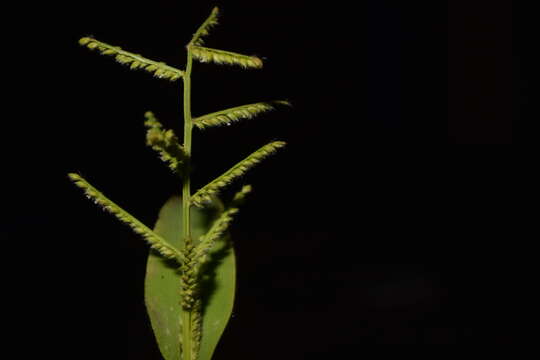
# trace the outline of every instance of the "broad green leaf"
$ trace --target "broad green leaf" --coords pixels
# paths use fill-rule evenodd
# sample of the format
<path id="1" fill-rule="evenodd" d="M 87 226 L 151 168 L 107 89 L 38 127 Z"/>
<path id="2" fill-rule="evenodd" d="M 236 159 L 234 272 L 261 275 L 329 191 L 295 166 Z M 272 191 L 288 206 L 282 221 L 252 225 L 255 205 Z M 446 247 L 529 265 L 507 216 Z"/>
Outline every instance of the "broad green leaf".
<path id="1" fill-rule="evenodd" d="M 209 260 L 201 270 L 201 290 L 203 305 L 202 311 L 203 315 L 201 347 L 198 360 L 210 360 L 221 336 L 231 315 L 234 301 L 236 273 L 234 251 L 228 239 L 220 239 L 209 255 Z M 147 309 L 158 345 L 163 356 L 167 360 L 181 360 L 181 310 L 180 277 L 175 264 L 162 258 L 156 252 L 151 252 L 148 259 L 145 286 L 145 299 Z M 183 248 L 182 229 L 182 209 L 180 197 L 173 197 L 162 207 L 154 231 L 177 248 Z M 215 215 L 206 210 L 192 209 L 191 221 L 193 239 L 197 239 L 208 230 Z"/>
<path id="2" fill-rule="evenodd" d="M 210 260 L 206 265 L 202 276 L 203 308 L 202 332 L 201 346 L 198 360 L 210 360 L 230 318 L 233 310 L 235 290 L 236 290 L 236 262 L 233 247 L 231 246 L 230 237 L 226 239 L 218 241 L 216 245 L 211 253 Z"/>

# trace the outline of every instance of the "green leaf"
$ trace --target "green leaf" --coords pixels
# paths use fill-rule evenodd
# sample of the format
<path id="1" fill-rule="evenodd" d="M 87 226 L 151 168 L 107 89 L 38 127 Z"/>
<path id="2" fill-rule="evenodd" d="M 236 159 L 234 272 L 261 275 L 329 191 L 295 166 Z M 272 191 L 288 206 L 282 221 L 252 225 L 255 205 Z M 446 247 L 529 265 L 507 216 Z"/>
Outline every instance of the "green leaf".
<path id="1" fill-rule="evenodd" d="M 221 336 L 232 313 L 234 299 L 236 275 L 235 255 L 229 239 L 220 239 L 209 254 L 208 260 L 201 269 L 201 284 L 202 310 L 203 316 L 201 345 L 198 360 L 210 360 Z M 145 285 L 145 302 L 157 342 L 163 356 L 167 360 L 181 360 L 181 310 L 180 277 L 174 262 L 165 260 L 158 254 L 152 251 L 149 255 Z M 154 231 L 177 248 L 183 248 L 182 231 L 182 205 L 179 197 L 172 197 L 161 209 Z M 191 218 L 193 240 L 197 239 L 208 231 L 216 215 L 216 211 L 197 209 L 193 208 Z"/>

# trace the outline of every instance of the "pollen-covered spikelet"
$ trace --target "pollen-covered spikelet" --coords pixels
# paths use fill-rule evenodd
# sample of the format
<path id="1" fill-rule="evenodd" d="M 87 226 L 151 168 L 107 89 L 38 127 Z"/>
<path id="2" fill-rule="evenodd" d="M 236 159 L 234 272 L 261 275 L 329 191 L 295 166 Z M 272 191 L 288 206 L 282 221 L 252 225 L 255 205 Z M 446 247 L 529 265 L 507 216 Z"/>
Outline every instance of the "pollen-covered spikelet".
<path id="1" fill-rule="evenodd" d="M 183 147 L 179 144 L 179 140 L 172 130 L 164 130 L 162 124 L 157 119 L 152 112 L 148 111 L 145 115 L 146 120 L 144 125 L 148 128 L 146 138 L 147 145 L 159 153 L 161 160 L 168 164 L 169 168 L 175 172 L 181 173 L 181 166 L 184 164 L 187 157 Z"/>
<path id="2" fill-rule="evenodd" d="M 192 53 L 194 58 L 202 62 L 212 62 L 217 64 L 234 65 L 238 65 L 244 68 L 262 68 L 263 64 L 262 60 L 255 56 L 250 56 L 227 51 L 198 46 L 193 45 L 192 48 Z"/>
<path id="3" fill-rule="evenodd" d="M 184 76 L 184 72 L 168 65 L 162 62 L 157 62 L 143 57 L 137 54 L 134 54 L 121 49 L 120 47 L 110 45 L 89 37 L 84 37 L 79 40 L 79 44 L 93 50 L 98 50 L 101 54 L 106 55 L 114 56 L 116 61 L 122 64 L 127 65 L 132 69 L 141 69 L 151 73 L 158 78 L 163 78 L 172 81 L 178 80 Z"/>
<path id="4" fill-rule="evenodd" d="M 185 257 L 175 248 L 137 219 L 114 203 L 106 197 L 78 174 L 71 173 L 67 175 L 74 183 L 77 186 L 83 190 L 88 198 L 94 201 L 94 203 L 99 204 L 103 209 L 117 217 L 121 221 L 131 227 L 133 231 L 140 235 L 150 244 L 152 248 L 156 250 L 162 255 L 167 258 L 176 260 L 180 263 L 182 263 Z"/>
<path id="5" fill-rule="evenodd" d="M 221 189 L 229 184 L 237 178 L 241 176 L 248 170 L 276 151 L 278 149 L 283 147 L 287 144 L 282 141 L 275 141 L 265 145 L 231 168 L 223 174 L 199 190 L 191 197 L 191 203 L 196 206 L 202 206 L 204 202 L 207 202 L 211 200 L 211 196 L 217 194 Z"/>
<path id="6" fill-rule="evenodd" d="M 278 104 L 291 105 L 286 101 L 275 101 L 273 102 L 262 102 L 244 105 L 223 110 L 198 117 L 193 120 L 193 124 L 200 129 L 204 129 L 208 127 L 226 125 L 230 125 L 231 123 L 239 121 L 243 119 L 250 119 L 263 112 L 269 111 L 274 109 L 273 103 Z"/>

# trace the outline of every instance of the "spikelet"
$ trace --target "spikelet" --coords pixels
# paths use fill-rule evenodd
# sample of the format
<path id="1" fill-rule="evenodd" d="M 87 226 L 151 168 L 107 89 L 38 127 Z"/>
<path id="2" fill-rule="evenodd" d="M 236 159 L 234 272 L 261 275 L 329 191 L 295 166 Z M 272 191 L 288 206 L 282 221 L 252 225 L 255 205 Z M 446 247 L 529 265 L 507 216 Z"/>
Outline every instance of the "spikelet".
<path id="1" fill-rule="evenodd" d="M 217 7 L 214 7 L 209 17 L 205 21 L 199 28 L 194 35 L 192 39 L 188 45 L 196 45 L 201 46 L 204 42 L 202 38 L 208 35 L 211 28 L 218 24 L 218 17 L 219 11 Z"/>
<path id="2" fill-rule="evenodd" d="M 269 111 L 275 109 L 271 102 L 260 102 L 227 109 L 201 116 L 193 119 L 193 124 L 200 129 L 204 129 L 208 127 L 224 125 L 229 125 L 234 122 L 240 121 L 242 119 L 250 119 L 263 112 Z M 291 104 L 286 101 L 276 101 L 272 103 L 289 105 Z"/>
<path id="3" fill-rule="evenodd" d="M 237 207 L 238 206 L 244 201 L 246 196 L 253 191 L 252 186 L 250 185 L 244 185 L 241 190 L 236 193 L 233 198 L 232 202 L 233 206 Z"/>
<path id="4" fill-rule="evenodd" d="M 141 69 L 154 74 L 154 76 L 172 81 L 178 80 L 184 76 L 184 72 L 173 67 L 169 66 L 162 62 L 153 61 L 136 54 L 131 53 L 121 49 L 120 47 L 110 45 L 89 37 L 84 37 L 79 40 L 79 44 L 93 50 L 98 50 L 101 54 L 114 56 L 116 61 L 122 64 L 127 65 L 132 69 Z"/>
<path id="5" fill-rule="evenodd" d="M 221 189 L 229 184 L 237 178 L 243 175 L 248 170 L 273 153 L 278 149 L 286 145 L 286 143 L 282 141 L 276 141 L 265 145 L 234 166 L 219 177 L 214 180 L 197 191 L 191 198 L 191 202 L 193 205 L 201 207 L 204 202 L 209 202 L 212 196 L 218 193 Z"/>
<path id="6" fill-rule="evenodd" d="M 176 260 L 181 264 L 186 258 L 175 248 L 137 219 L 114 203 L 106 197 L 78 174 L 71 173 L 67 175 L 74 183 L 77 186 L 83 190 L 88 198 L 93 200 L 95 203 L 100 205 L 103 209 L 117 217 L 121 221 L 131 227 L 133 231 L 140 235 L 150 244 L 152 248 L 156 250 L 162 255 L 167 258 Z"/>
<path id="7" fill-rule="evenodd" d="M 250 56 L 222 50 L 215 49 L 199 46 L 192 46 L 192 53 L 194 58 L 204 63 L 207 62 L 212 62 L 217 64 L 234 65 L 238 65 L 244 68 L 262 68 L 263 64 L 262 60 L 255 56 Z"/>
<path id="8" fill-rule="evenodd" d="M 147 145 L 159 153 L 161 160 L 167 163 L 170 169 L 177 173 L 181 173 L 181 167 L 185 163 L 187 156 L 177 137 L 172 130 L 164 130 L 162 124 L 157 119 L 152 112 L 148 111 L 145 115 L 146 120 L 144 125 L 148 128 L 146 138 Z"/>

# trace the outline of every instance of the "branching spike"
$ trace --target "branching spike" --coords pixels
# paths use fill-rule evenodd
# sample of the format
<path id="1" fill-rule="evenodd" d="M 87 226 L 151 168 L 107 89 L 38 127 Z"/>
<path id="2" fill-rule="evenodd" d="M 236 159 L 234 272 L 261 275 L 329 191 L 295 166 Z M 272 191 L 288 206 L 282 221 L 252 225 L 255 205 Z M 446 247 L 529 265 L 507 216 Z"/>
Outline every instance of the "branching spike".
<path id="1" fill-rule="evenodd" d="M 84 37 L 79 40 L 79 44 L 93 50 L 98 50 L 101 54 L 114 56 L 116 61 L 122 64 L 127 65 L 132 69 L 141 69 L 154 74 L 154 76 L 174 81 L 178 80 L 184 76 L 184 72 L 173 67 L 169 66 L 162 62 L 157 62 L 123 50 L 119 47 L 110 45 L 99 41 L 90 37 Z"/>
<path id="2" fill-rule="evenodd" d="M 115 216 L 120 220 L 132 228 L 134 232 L 141 235 L 150 245 L 162 255 L 167 258 L 176 260 L 181 264 L 185 259 L 183 254 L 137 219 L 114 203 L 106 197 L 78 174 L 71 173 L 67 175 L 74 183 L 77 186 L 83 190 L 88 198 L 93 200 L 97 204 L 99 204 L 102 208 Z"/>
<path id="3" fill-rule="evenodd" d="M 275 101 L 273 102 L 262 102 L 245 105 L 227 109 L 201 116 L 193 119 L 193 124 L 200 129 L 204 129 L 208 127 L 224 125 L 229 125 L 234 122 L 240 121 L 242 119 L 250 119 L 263 112 L 269 111 L 274 109 L 273 103 L 278 104 L 291 105 L 286 101 Z"/>
<path id="4" fill-rule="evenodd" d="M 202 62 L 213 62 L 217 64 L 238 65 L 244 68 L 262 68 L 263 64 L 262 60 L 255 56 L 250 56 L 222 50 L 215 49 L 199 46 L 194 45 L 192 48 L 192 53 L 194 58 Z"/>
<path id="5" fill-rule="evenodd" d="M 159 153 L 161 160 L 168 164 L 169 168 L 175 172 L 181 174 L 182 166 L 186 162 L 187 156 L 183 147 L 179 144 L 179 140 L 172 130 L 164 130 L 162 124 L 157 119 L 152 112 L 148 111 L 145 115 L 146 120 L 144 125 L 148 128 L 146 138 L 147 145 Z"/>
<path id="6" fill-rule="evenodd" d="M 196 192 L 191 198 L 191 203 L 196 206 L 203 206 L 203 203 L 211 200 L 211 196 L 216 194 L 223 188 L 228 185 L 237 178 L 241 176 L 248 170 L 276 151 L 278 149 L 285 146 L 287 144 L 282 141 L 275 141 L 265 145 L 237 164 L 220 176 Z"/>

